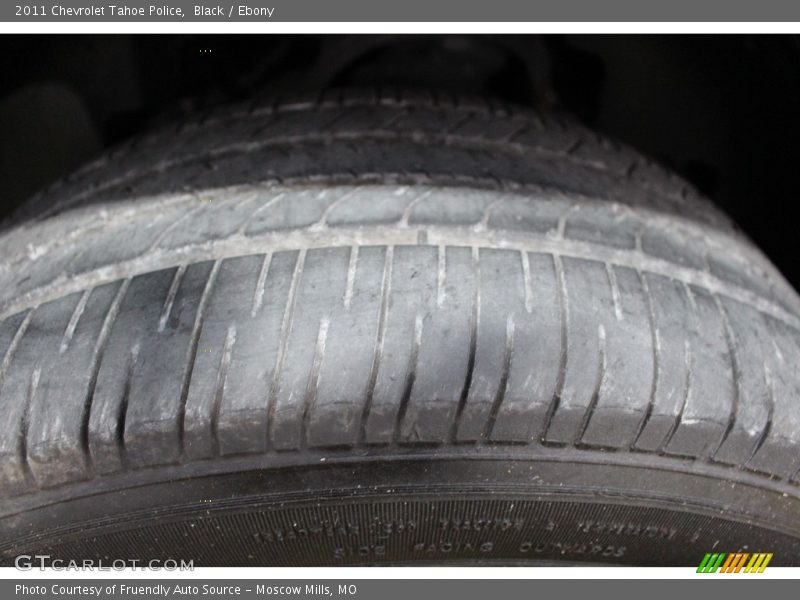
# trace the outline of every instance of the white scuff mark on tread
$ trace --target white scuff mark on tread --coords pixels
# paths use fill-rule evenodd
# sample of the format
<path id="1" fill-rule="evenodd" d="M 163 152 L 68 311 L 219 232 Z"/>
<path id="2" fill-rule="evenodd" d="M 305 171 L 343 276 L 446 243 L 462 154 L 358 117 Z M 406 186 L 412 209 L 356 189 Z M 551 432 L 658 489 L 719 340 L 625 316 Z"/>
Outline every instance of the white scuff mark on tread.
<path id="1" fill-rule="evenodd" d="M 689 281 L 681 280 L 682 287 L 683 287 L 687 296 L 689 304 L 691 308 L 692 316 L 692 322 L 697 330 L 699 327 L 699 316 L 697 303 L 693 293 L 690 286 Z"/>
<path id="2" fill-rule="evenodd" d="M 213 448 L 213 455 L 220 456 L 219 443 L 219 421 L 223 399 L 225 394 L 234 345 L 235 345 L 237 332 L 235 324 L 231 324 L 227 330 L 225 341 L 215 384 L 214 393 L 213 404 L 211 416 L 211 428 Z"/>
<path id="3" fill-rule="evenodd" d="M 253 299 L 251 311 L 251 317 L 255 317 L 261 309 L 265 292 L 266 281 L 271 263 L 272 257 L 272 252 L 267 252 L 265 255 L 260 268 Z"/>
<path id="4" fill-rule="evenodd" d="M 642 236 L 642 231 L 638 228 L 634 233 L 634 246 L 637 252 L 643 255 L 645 254 L 643 247 Z"/>
<path id="5" fill-rule="evenodd" d="M 182 265 L 177 268 L 166 297 L 159 320 L 158 327 L 158 332 L 163 332 L 165 329 L 170 316 L 181 281 L 186 270 L 186 265 Z"/>
<path id="6" fill-rule="evenodd" d="M 531 313 L 533 309 L 533 293 L 529 257 L 527 252 L 523 250 L 520 250 L 523 274 L 524 290 L 524 302 L 525 308 L 528 313 Z"/>
<path id="7" fill-rule="evenodd" d="M 473 232 L 478 233 L 488 230 L 489 226 L 489 222 L 491 218 L 492 211 L 496 205 L 501 204 L 504 200 L 494 200 L 485 207 L 483 216 L 473 227 Z"/>
<path id="8" fill-rule="evenodd" d="M 36 307 L 29 310 L 18 327 L 0 364 L 0 381 L 1 383 L 22 338 L 26 332 L 29 326 Z"/>
<path id="9" fill-rule="evenodd" d="M 615 271 L 613 265 L 607 262 L 606 261 L 605 266 L 609 281 L 610 286 L 615 317 L 617 321 L 623 321 L 623 310 L 622 310 L 620 293 Z"/>
<path id="10" fill-rule="evenodd" d="M 769 336 L 770 343 L 772 344 L 775 354 L 777 358 L 782 365 L 786 363 L 785 357 L 781 351 L 779 346 L 775 340 L 774 336 Z"/>
<path id="11" fill-rule="evenodd" d="M 30 465 L 30 453 L 28 447 L 28 437 L 30 421 L 30 415 L 40 380 L 41 367 L 37 364 L 32 371 L 27 394 L 19 427 L 17 454 L 20 456 L 25 478 L 28 482 L 38 485 Z M 53 429 L 57 430 L 61 423 L 61 415 L 59 411 L 55 411 L 51 425 Z"/>
<path id="12" fill-rule="evenodd" d="M 415 316 L 414 335 L 414 340 L 415 348 L 419 349 L 421 347 L 422 339 L 422 335 L 424 323 L 424 314 L 419 313 Z"/>
<path id="13" fill-rule="evenodd" d="M 191 218 L 195 213 L 200 211 L 205 205 L 201 202 L 197 202 L 197 204 L 182 214 L 165 228 L 162 232 L 158 234 L 148 249 L 148 251 L 152 251 L 158 248 L 163 240 L 183 222 Z M 197 201 L 198 197 L 195 197 L 195 201 Z"/>
<path id="14" fill-rule="evenodd" d="M 311 397 L 311 403 L 315 402 L 318 388 L 321 369 L 322 364 L 325 354 L 328 333 L 330 322 L 330 317 L 326 315 L 321 318 L 319 325 L 315 348 L 315 353 L 309 377 L 309 388 L 306 395 Z M 304 424 L 307 420 L 311 406 L 306 406 L 306 410 L 304 416 Z"/>
<path id="15" fill-rule="evenodd" d="M 317 339 L 317 347 L 319 350 L 319 354 L 321 358 L 324 353 L 326 345 L 327 335 L 330 323 L 330 317 L 326 316 L 323 316 L 320 321 L 319 329 Z"/>
<path id="16" fill-rule="evenodd" d="M 350 254 L 347 273 L 346 286 L 343 300 L 343 304 L 346 309 L 349 309 L 352 299 L 354 290 L 354 286 L 359 250 L 359 245 L 353 245 L 350 249 Z"/>
<path id="17" fill-rule="evenodd" d="M 355 187 L 346 192 L 327 206 L 320 217 L 317 222 L 308 227 L 309 231 L 324 231 L 328 229 L 328 218 L 341 204 L 355 195 L 359 190 L 359 188 Z M 329 190 L 322 190 L 317 196 L 318 199 L 322 199 L 328 194 Z"/>
<path id="18" fill-rule="evenodd" d="M 92 290 L 88 288 L 81 296 L 73 312 L 63 335 L 59 350 L 59 353 L 64 353 L 68 348 L 74 335 L 79 320 L 83 313 Z"/>
<path id="19" fill-rule="evenodd" d="M 26 251 L 27 257 L 31 260 L 35 260 L 43 256 L 47 253 L 47 247 L 43 245 L 37 245 L 30 243 L 26 245 Z"/>
<path id="20" fill-rule="evenodd" d="M 416 198 L 412 199 L 406 207 L 399 223 L 397 227 L 405 228 L 409 228 L 410 219 L 414 209 L 419 203 L 431 195 L 436 188 L 423 188 L 423 190 Z"/>
<path id="21" fill-rule="evenodd" d="M 603 367 L 605 365 L 606 345 L 607 336 L 604 324 L 600 323 L 598 326 L 598 337 L 601 360 L 600 363 Z"/>
<path id="22" fill-rule="evenodd" d="M 577 202 L 569 206 L 569 207 L 558 219 L 555 235 L 555 239 L 559 241 L 567 241 L 566 232 L 568 219 L 575 213 L 581 211 L 582 205 Z"/>
<path id="23" fill-rule="evenodd" d="M 286 194 L 282 193 L 278 193 L 263 204 L 255 209 L 242 223 L 236 233 L 238 235 L 243 235 L 256 216 L 263 211 L 268 209 L 283 198 Z"/>
<path id="24" fill-rule="evenodd" d="M 599 373 L 595 396 L 596 394 L 595 405 L 601 390 L 606 377 L 607 365 L 607 336 L 604 324 L 600 323 L 598 326 L 598 348 L 599 358 L 598 365 Z"/>
<path id="25" fill-rule="evenodd" d="M 437 292 L 437 306 L 441 308 L 444 305 L 446 297 L 446 247 L 443 245 L 438 245 Z"/>

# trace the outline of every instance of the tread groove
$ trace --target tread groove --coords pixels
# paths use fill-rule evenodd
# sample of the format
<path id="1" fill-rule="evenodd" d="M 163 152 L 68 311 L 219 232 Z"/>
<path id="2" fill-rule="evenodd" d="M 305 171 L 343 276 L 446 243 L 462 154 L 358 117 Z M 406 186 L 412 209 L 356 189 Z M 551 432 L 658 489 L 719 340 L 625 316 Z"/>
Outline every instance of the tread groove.
<path id="1" fill-rule="evenodd" d="M 719 442 L 711 454 L 711 459 L 716 461 L 716 456 L 722 446 L 723 446 L 736 425 L 741 397 L 741 370 L 736 353 L 736 341 L 729 316 L 724 308 L 718 295 L 714 294 L 715 305 L 721 317 L 725 334 L 725 339 L 728 350 L 734 392 L 731 403 L 731 407 L 728 422 Z"/>
<path id="2" fill-rule="evenodd" d="M 387 319 L 391 290 L 391 281 L 393 269 L 394 251 L 393 246 L 387 246 L 384 256 L 384 265 L 381 283 L 379 317 L 376 332 L 376 339 L 374 345 L 373 358 L 365 396 L 365 401 L 360 420 L 358 444 L 362 446 L 366 444 L 367 423 L 372 406 L 379 368 L 382 358 L 386 331 Z"/>
<path id="3" fill-rule="evenodd" d="M 397 445 L 400 443 L 401 429 L 407 413 L 411 395 L 416 377 L 424 323 L 422 314 L 416 313 L 414 321 L 414 331 L 403 393 L 398 409 L 392 439 L 392 444 Z"/>
<path id="4" fill-rule="evenodd" d="M 637 444 L 651 417 L 655 404 L 659 381 L 661 366 L 660 354 L 661 348 L 661 344 L 659 330 L 656 320 L 653 297 L 646 275 L 638 270 L 636 272 L 641 284 L 647 308 L 648 321 L 652 337 L 653 359 L 653 376 L 651 389 L 648 403 L 629 449 L 636 450 Z"/>
<path id="5" fill-rule="evenodd" d="M 478 248 L 473 246 L 471 250 L 473 277 L 475 284 L 473 295 L 473 303 L 470 321 L 470 331 L 469 350 L 466 376 L 449 434 L 449 443 L 456 443 L 459 428 L 472 384 L 476 357 L 477 337 L 480 315 L 480 287 L 481 283 L 480 274 L 479 253 Z"/>
<path id="6" fill-rule="evenodd" d="M 140 348 L 138 344 L 134 344 L 131 348 L 127 356 L 127 360 L 125 368 L 122 393 L 116 420 L 115 433 L 115 439 L 121 464 L 125 469 L 130 468 L 130 462 L 128 458 L 127 449 L 125 438 L 125 430 L 127 419 L 131 387 L 136 363 L 137 364 Z"/>
<path id="7" fill-rule="evenodd" d="M 773 383 L 768 368 L 764 363 L 763 371 L 765 382 L 767 388 L 769 401 L 768 406 L 768 413 L 766 422 L 764 428 L 758 438 L 750 455 L 744 464 L 745 468 L 750 468 L 750 464 L 759 452 L 768 438 L 772 428 L 775 408 L 775 400 Z"/>
<path id="8" fill-rule="evenodd" d="M 172 310 L 175 299 L 181 282 L 186 270 L 186 265 L 180 265 L 176 270 L 163 305 L 158 325 L 158 331 L 162 333 L 165 329 Z"/>
<path id="9" fill-rule="evenodd" d="M 682 421 L 688 403 L 690 392 L 692 388 L 692 365 L 693 361 L 691 340 L 688 335 L 684 341 L 684 362 L 686 369 L 685 381 L 683 399 L 679 412 L 659 448 L 659 453 L 663 454 L 667 454 L 666 448 L 668 447 Z M 693 327 L 696 326 L 697 316 L 694 300 L 688 287 L 683 284 L 682 288 L 688 297 L 693 319 Z"/>
<path id="10" fill-rule="evenodd" d="M 78 323 L 86 307 L 92 289 L 91 288 L 84 291 L 79 300 L 71 316 L 63 335 L 59 349 L 59 352 L 63 354 L 68 349 L 74 335 Z"/>
<path id="11" fill-rule="evenodd" d="M 623 313 L 621 305 L 620 292 L 615 271 L 611 263 L 606 262 L 605 267 L 611 292 L 611 294 L 615 316 L 617 321 L 623 321 Z"/>
<path id="12" fill-rule="evenodd" d="M 263 305 L 266 281 L 271 263 L 272 256 L 272 252 L 267 252 L 264 256 L 259 272 L 253 297 L 252 306 L 250 314 L 251 318 L 255 317 L 259 312 Z"/>
<path id="13" fill-rule="evenodd" d="M 267 439 L 267 449 L 273 448 L 271 429 L 274 422 L 277 403 L 278 386 L 283 368 L 293 321 L 293 315 L 297 296 L 297 292 L 303 269 L 307 251 L 303 249 L 298 252 L 295 264 L 280 329 L 280 341 L 271 385 L 268 398 Z"/>
<path id="14" fill-rule="evenodd" d="M 579 446 L 583 445 L 583 439 L 599 400 L 599 393 L 605 377 L 607 365 L 606 364 L 606 334 L 604 324 L 599 324 L 597 332 L 598 359 L 596 383 L 590 399 L 590 403 L 585 410 L 578 432 L 574 441 L 574 446 Z"/>
<path id="15" fill-rule="evenodd" d="M 354 290 L 355 277 L 357 270 L 357 266 L 359 254 L 359 247 L 354 245 L 350 247 L 350 255 L 348 263 L 347 274 L 344 297 L 343 298 L 343 305 L 345 309 L 349 309 L 352 301 Z"/>
<path id="16" fill-rule="evenodd" d="M 0 383 L 3 381 L 8 369 L 20 343 L 30 324 L 33 315 L 37 307 L 34 307 L 28 311 L 15 332 L 3 359 L 2 363 L 0 363 Z"/>
<path id="17" fill-rule="evenodd" d="M 300 423 L 301 427 L 301 432 L 300 437 L 302 450 L 309 447 L 308 435 L 308 424 L 310 415 L 315 405 L 318 391 L 320 372 L 324 356 L 330 320 L 328 317 L 322 317 L 319 323 L 313 359 L 308 379 L 306 392 L 304 395 L 304 404 Z"/>
<path id="18" fill-rule="evenodd" d="M 244 235 L 248 228 L 252 223 L 252 222 L 262 211 L 267 210 L 282 199 L 285 195 L 285 193 L 278 193 L 251 212 L 242 223 L 236 233 L 238 235 Z"/>
<path id="19" fill-rule="evenodd" d="M 236 326 L 232 324 L 228 327 L 216 379 L 210 420 L 212 451 L 212 456 L 220 456 L 219 424 L 222 402 L 231 361 L 233 349 L 236 341 Z"/>
<path id="20" fill-rule="evenodd" d="M 190 337 L 186 361 L 181 383 L 180 400 L 177 419 L 179 453 L 181 457 L 185 457 L 185 430 L 186 408 L 188 397 L 189 386 L 197 356 L 198 345 L 206 310 L 221 264 L 221 260 L 215 260 L 212 266 L 199 300 Z"/>
<path id="21" fill-rule="evenodd" d="M 533 310 L 533 293 L 531 276 L 530 261 L 528 254 L 525 250 L 520 250 L 521 261 L 522 263 L 524 287 L 524 302 L 525 310 L 530 314 Z"/>
<path id="22" fill-rule="evenodd" d="M 36 366 L 32 371 L 29 381 L 28 388 L 21 417 L 17 443 L 17 451 L 23 471 L 26 482 L 28 486 L 36 486 L 36 481 L 28 459 L 28 436 L 30 420 L 30 411 L 39 383 L 41 372 L 40 366 Z"/>
<path id="23" fill-rule="evenodd" d="M 440 244 L 437 248 L 437 297 L 436 302 L 438 307 L 441 308 L 444 304 L 446 300 L 446 253 L 445 246 Z"/>
<path id="24" fill-rule="evenodd" d="M 515 334 L 515 326 L 513 318 L 510 314 L 506 321 L 505 345 L 498 388 L 485 424 L 481 433 L 481 441 L 486 442 L 490 441 L 500 408 L 505 398 L 507 392 L 510 369 L 511 362 L 514 350 Z"/>
<path id="25" fill-rule="evenodd" d="M 560 325 L 560 336 L 561 340 L 559 368 L 556 385 L 553 397 L 547 410 L 542 431 L 540 435 L 540 440 L 542 444 L 548 443 L 547 434 L 555 414 L 558 409 L 564 386 L 568 356 L 568 328 L 569 308 L 567 291 L 562 261 L 560 255 L 553 255 L 554 269 L 556 274 L 559 303 Z"/>
<path id="26" fill-rule="evenodd" d="M 121 282 L 105 316 L 94 347 L 90 370 L 90 377 L 81 420 L 81 445 L 85 459 L 85 466 L 89 472 L 95 471 L 89 441 L 89 428 L 92 408 L 99 372 L 112 327 L 118 315 L 120 307 L 129 287 L 131 279 L 126 279 Z"/>

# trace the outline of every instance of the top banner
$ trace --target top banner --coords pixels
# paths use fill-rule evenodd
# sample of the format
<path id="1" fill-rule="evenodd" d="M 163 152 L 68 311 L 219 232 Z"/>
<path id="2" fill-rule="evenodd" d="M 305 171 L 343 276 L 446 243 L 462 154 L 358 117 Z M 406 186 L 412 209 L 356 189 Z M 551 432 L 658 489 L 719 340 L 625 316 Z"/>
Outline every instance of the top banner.
<path id="1" fill-rule="evenodd" d="M 628 0 L 563 0 L 549 1 L 493 0 L 463 0 L 447 2 L 424 0 L 412 0 L 380 2 L 373 0 L 226 0 L 200 3 L 195 0 L 162 0 L 154 2 L 135 0 L 39 0 L 35 2 L 4 2 L 0 4 L 0 21 L 7 22 L 284 22 L 773 22 L 800 21 L 800 3 L 795 0 Z"/>

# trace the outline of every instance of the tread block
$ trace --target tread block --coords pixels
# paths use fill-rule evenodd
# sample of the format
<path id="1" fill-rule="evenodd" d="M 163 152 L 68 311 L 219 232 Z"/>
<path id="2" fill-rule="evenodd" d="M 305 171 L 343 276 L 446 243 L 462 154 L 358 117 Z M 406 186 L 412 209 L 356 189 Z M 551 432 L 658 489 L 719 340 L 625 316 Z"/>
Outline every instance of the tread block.
<path id="1" fill-rule="evenodd" d="M 666 452 L 679 455 L 708 458 L 715 452 L 724 436 L 736 403 L 735 376 L 723 317 L 713 297 L 706 291 L 696 287 L 686 286 L 686 292 L 688 297 L 691 322 L 689 333 L 690 364 L 688 392 L 679 422 L 665 448 Z"/>
<path id="2" fill-rule="evenodd" d="M 767 330 L 761 315 L 751 307 L 727 298 L 720 298 L 720 303 L 729 323 L 732 351 L 739 357 L 736 361 L 738 372 L 738 396 L 735 420 L 723 443 L 714 455 L 715 460 L 733 465 L 746 464 L 762 440 L 774 409 L 773 404 L 774 400 L 770 382 L 771 378 L 770 371 L 775 371 L 774 354 L 771 341 L 767 337 Z M 746 351 L 748 359 L 743 360 Z"/>
<path id="3" fill-rule="evenodd" d="M 519 310 L 524 300 L 524 280 L 523 265 L 519 253 L 514 251 L 480 249 L 477 266 L 479 287 L 477 298 L 477 321 L 475 325 L 475 348 L 474 364 L 469 387 L 455 437 L 460 442 L 486 440 L 493 424 L 497 423 L 492 409 L 502 402 L 507 389 L 500 374 L 507 373 L 506 382 L 510 380 L 510 366 L 512 358 L 509 348 L 513 345 L 518 348 L 525 345 L 525 341 L 509 338 L 509 332 L 517 336 L 514 310 Z"/>
<path id="4" fill-rule="evenodd" d="M 523 289 L 514 308 L 513 316 L 514 330 L 514 342 L 511 354 L 504 397 L 498 408 L 490 437 L 494 441 L 522 443 L 538 440 L 545 425 L 547 411 L 554 397 L 559 376 L 561 357 L 561 312 L 558 285 L 553 257 L 547 254 L 535 253 L 520 254 Z M 497 296 L 502 295 L 501 281 L 491 286 Z"/>
<path id="5" fill-rule="evenodd" d="M 332 207 L 325 222 L 331 227 L 350 227 L 356 225 L 385 225 L 400 222 L 405 214 L 407 207 L 425 192 L 414 186 L 405 186 L 397 188 L 391 195 L 376 194 L 370 187 L 360 188 L 354 188 L 343 201 Z"/>
<path id="6" fill-rule="evenodd" d="M 332 248 L 308 250 L 296 283 L 296 298 L 289 300 L 294 304 L 288 310 L 284 335 L 285 353 L 275 376 L 276 384 L 272 407 L 270 430 L 272 443 L 277 450 L 292 450 L 304 447 L 306 443 L 305 434 L 306 420 L 317 393 L 319 370 L 324 362 L 331 317 L 331 308 L 341 302 L 345 294 L 349 261 L 349 248 Z"/>
<path id="7" fill-rule="evenodd" d="M 674 280 L 646 272 L 642 277 L 651 310 L 654 330 L 656 363 L 655 368 L 655 387 L 649 410 L 634 446 L 636 449 L 653 452 L 658 451 L 666 444 L 671 433 L 676 426 L 686 397 L 690 371 L 689 322 L 689 302 L 682 284 Z"/>
<path id="8" fill-rule="evenodd" d="M 562 258 L 567 320 L 566 328 L 567 332 L 566 363 L 560 398 L 545 434 L 545 441 L 568 444 L 579 442 L 597 401 L 607 363 L 607 334 L 606 327 L 614 318 L 614 301 L 606 267 L 600 262 L 568 258 Z"/>
<path id="9" fill-rule="evenodd" d="M 441 444 L 446 442 L 454 420 L 459 401 L 468 373 L 470 346 L 470 326 L 474 300 L 475 270 L 469 248 L 439 248 L 437 253 L 438 267 L 435 293 L 428 298 L 428 305 L 423 308 L 420 338 L 414 376 L 403 420 L 400 424 L 399 438 L 402 443 L 418 443 Z"/>
<path id="10" fill-rule="evenodd" d="M 166 305 L 167 319 L 151 313 L 148 322 L 152 328 L 140 340 L 136 363 L 132 368 L 124 430 L 124 441 L 127 458 L 132 466 L 146 466 L 177 463 L 181 454 L 181 434 L 184 405 L 184 381 L 190 372 L 195 357 L 191 339 L 202 297 L 208 285 L 214 263 L 206 262 L 189 265 L 181 278 L 171 306 Z M 169 298 L 169 290 L 164 299 Z"/>
<path id="11" fill-rule="evenodd" d="M 120 303 L 118 314 L 111 327 L 106 347 L 100 362 L 89 419 L 88 432 L 88 444 L 95 470 L 102 474 L 120 470 L 127 465 L 126 440 L 126 424 L 134 386 L 138 387 L 139 381 L 134 382 L 134 376 L 156 378 L 156 387 L 159 366 L 150 359 L 148 366 L 152 371 L 148 374 L 143 372 L 141 361 L 154 344 L 153 331 L 157 333 L 164 304 L 178 269 L 169 269 L 139 276 L 132 279 Z M 164 339 L 171 340 L 171 329 L 166 332 Z M 176 346 L 167 340 L 164 345 L 172 349 Z"/>
<path id="12" fill-rule="evenodd" d="M 768 431 L 761 445 L 748 463 L 750 468 L 784 478 L 796 477 L 800 462 L 800 454 L 797 450 L 800 439 L 800 415 L 797 410 L 797 400 L 800 396 L 800 380 L 797 376 L 797 366 L 800 362 L 800 337 L 797 332 L 782 324 L 766 317 L 767 329 L 772 345 L 772 360 L 767 364 L 772 366 L 768 369 L 774 400 L 773 414 L 768 426 Z"/>
<path id="13" fill-rule="evenodd" d="M 254 264 L 241 262 L 234 269 L 246 296 L 237 307 L 227 296 L 220 297 L 219 321 L 213 330 L 209 330 L 208 344 L 219 352 L 224 348 L 227 331 L 223 328 L 229 322 L 231 311 L 244 311 L 235 320 L 236 336 L 221 396 L 217 401 L 219 405 L 217 429 L 219 451 L 222 455 L 263 452 L 267 449 L 268 411 L 275 370 L 281 346 L 281 332 L 294 274 L 300 256 L 298 251 L 274 252 L 269 258 L 262 256 L 257 277 Z M 219 354 L 219 361 L 215 363 L 214 374 L 218 373 L 217 365 L 221 365 L 223 355 Z M 212 331 L 217 333 L 212 341 Z M 201 336 L 201 348 L 205 347 Z"/>
<path id="14" fill-rule="evenodd" d="M 60 315 L 62 324 L 67 323 L 66 330 L 59 344 L 42 353 L 36 367 L 39 371 L 37 388 L 30 399 L 27 436 L 27 456 L 32 475 L 39 485 L 46 487 L 88 477 L 91 471 L 85 446 L 85 428 L 92 399 L 93 386 L 102 349 L 101 331 L 121 284 L 117 282 L 95 288 L 79 298 L 70 315 L 65 312 Z M 59 322 L 59 316 L 51 314 L 46 317 Z M 63 308 L 68 309 L 72 302 L 65 302 Z M 74 300 L 73 296 L 63 300 Z"/>
<path id="15" fill-rule="evenodd" d="M 386 317 L 385 330 L 369 414 L 366 421 L 365 440 L 368 444 L 386 444 L 392 442 L 396 435 L 398 420 L 401 420 L 403 407 L 407 405 L 414 381 L 427 314 L 426 308 L 436 301 L 437 291 L 438 257 L 437 248 L 432 246 L 398 246 L 393 249 L 388 309 Z"/>
<path id="16" fill-rule="evenodd" d="M 233 377 L 241 357 L 240 345 L 247 331 L 254 327 L 251 314 L 261 271 L 265 258 L 262 254 L 225 260 L 221 262 L 215 284 L 211 291 L 197 344 L 197 349 L 187 394 L 184 421 L 184 449 L 187 456 L 193 459 L 207 458 L 218 452 L 217 430 L 223 404 L 230 395 L 244 390 L 236 390 L 238 380 Z M 266 416 L 266 401 L 268 386 L 256 376 L 253 380 L 248 381 L 246 387 L 251 388 L 260 381 L 262 385 L 263 411 Z M 277 329 L 272 337 L 278 338 Z M 265 434 L 265 427 L 260 433 Z"/>
<path id="17" fill-rule="evenodd" d="M 614 303 L 614 317 L 604 323 L 605 339 L 604 354 L 605 367 L 594 410 L 583 433 L 582 440 L 585 444 L 618 448 L 629 447 L 634 443 L 638 429 L 649 405 L 654 382 L 655 359 L 649 309 L 640 277 L 635 270 L 608 265 L 607 269 L 612 287 L 612 299 Z"/>
<path id="18" fill-rule="evenodd" d="M 28 315 L 16 315 L 3 328 L 3 339 L 8 341 L 0 392 L 0 423 L 3 431 L 12 433 L 0 436 L 0 489 L 28 489 L 36 485 L 31 474 L 27 456 L 27 432 L 31 405 L 36 393 L 41 373 L 39 361 L 51 351 L 56 351 L 70 317 L 80 298 L 79 293 L 39 306 Z M 11 340 L 16 341 L 16 348 L 11 348 Z"/>
<path id="19" fill-rule="evenodd" d="M 321 363 L 314 402 L 310 408 L 307 431 L 308 445 L 312 447 L 334 447 L 353 446 L 358 443 L 363 412 L 368 399 L 380 318 L 381 293 L 387 249 L 383 247 L 352 247 L 350 253 L 344 297 L 333 304 L 326 340 L 324 359 Z"/>

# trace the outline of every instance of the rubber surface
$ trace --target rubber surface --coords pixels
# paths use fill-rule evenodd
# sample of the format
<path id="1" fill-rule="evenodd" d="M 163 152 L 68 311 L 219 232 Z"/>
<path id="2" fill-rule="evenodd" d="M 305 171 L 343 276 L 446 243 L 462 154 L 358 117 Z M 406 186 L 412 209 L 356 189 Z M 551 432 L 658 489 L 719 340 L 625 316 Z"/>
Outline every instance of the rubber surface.
<path id="1" fill-rule="evenodd" d="M 683 182 L 635 154 L 570 123 L 490 104 L 403 95 L 344 96 L 309 103 L 285 102 L 210 115 L 200 122 L 139 140 L 93 164 L 31 203 L 0 236 L 0 491 L 0 546 L 7 557 L 35 546 L 66 555 L 179 552 L 209 564 L 316 563 L 445 560 L 440 543 L 462 543 L 423 515 L 432 510 L 496 522 L 517 508 L 524 523 L 540 523 L 539 510 L 563 530 L 555 540 L 523 524 L 517 538 L 492 541 L 490 553 L 453 552 L 453 559 L 520 561 L 522 544 L 545 544 L 536 558 L 646 564 L 693 562 L 683 549 L 724 540 L 739 547 L 758 543 L 781 548 L 773 564 L 798 564 L 800 399 L 800 300 L 765 257 Z M 281 519 L 293 501 L 309 523 L 341 519 L 313 511 L 372 512 L 381 524 L 401 505 L 400 521 L 435 524 L 377 555 L 356 550 L 376 543 L 359 537 L 324 551 L 316 544 L 260 553 L 244 543 L 208 554 L 207 544 L 265 513 Z M 662 531 L 615 551 L 630 530 Z M 202 545 L 185 532 L 203 514 Z M 135 545 L 131 536 L 149 536 L 158 527 L 157 545 Z M 572 527 L 572 513 L 605 526 Z M 446 469 L 421 488 L 426 472 Z M 373 499 L 367 492 L 390 494 L 391 501 Z M 561 552 L 565 545 L 598 551 Z M 435 551 L 413 553 L 419 543 Z"/>

